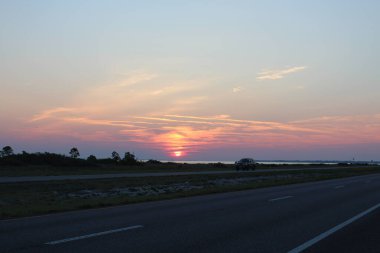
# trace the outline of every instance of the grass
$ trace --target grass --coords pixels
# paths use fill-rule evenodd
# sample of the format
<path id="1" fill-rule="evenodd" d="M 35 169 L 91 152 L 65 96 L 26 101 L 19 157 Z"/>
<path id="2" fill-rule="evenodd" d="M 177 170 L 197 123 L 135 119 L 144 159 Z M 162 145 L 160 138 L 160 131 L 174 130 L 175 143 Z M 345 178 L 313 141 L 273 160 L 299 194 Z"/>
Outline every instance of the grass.
<path id="1" fill-rule="evenodd" d="M 234 170 L 234 164 L 224 164 L 220 163 L 214 164 L 194 164 L 164 163 L 159 164 L 146 164 L 137 166 L 117 165 L 100 165 L 92 167 L 72 167 L 42 166 L 0 166 L 0 177 L 9 176 L 39 176 L 62 175 L 108 174 L 117 173 L 130 173 L 161 172 L 176 172 L 180 171 L 185 172 L 208 171 L 229 171 Z M 336 167 L 336 165 L 313 164 L 311 165 L 258 165 L 258 169 L 265 169 L 298 168 L 329 167 Z"/>
<path id="2" fill-rule="evenodd" d="M 130 178 L 91 180 L 37 182 L 9 184 L 0 184 L 0 219 L 19 217 L 65 211 L 100 207 L 150 201 L 192 196 L 206 194 L 243 190 L 321 180 L 354 176 L 380 172 L 380 167 L 366 167 L 364 168 L 347 168 L 335 170 L 309 170 L 270 172 L 238 173 L 219 175 L 198 175 Z M 128 189 L 129 193 L 137 191 L 135 195 L 119 193 L 115 193 L 115 189 Z M 97 195 L 85 195 L 89 193 L 100 193 Z M 144 191 L 137 192 L 142 189 L 149 189 Z M 221 184 L 217 182 L 228 182 Z M 177 186 L 187 186 L 181 188 Z"/>
<path id="3" fill-rule="evenodd" d="M 69 167 L 37 166 L 0 166 L 0 176 L 39 176 L 62 175 L 74 175 L 97 174 L 125 173 L 163 172 L 167 172 L 184 171 L 188 172 L 197 171 L 203 171 L 207 170 L 210 171 L 233 170 L 233 165 L 217 164 L 188 164 L 167 163 L 163 164 L 146 164 L 137 166 L 119 165 L 102 165 L 91 167 Z"/>

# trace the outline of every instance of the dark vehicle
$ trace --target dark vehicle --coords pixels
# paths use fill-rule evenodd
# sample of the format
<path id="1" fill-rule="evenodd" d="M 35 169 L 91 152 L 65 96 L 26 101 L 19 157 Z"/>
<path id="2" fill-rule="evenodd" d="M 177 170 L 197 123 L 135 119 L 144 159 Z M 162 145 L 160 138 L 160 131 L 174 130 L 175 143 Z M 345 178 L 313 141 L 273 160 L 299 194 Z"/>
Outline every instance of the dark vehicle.
<path id="1" fill-rule="evenodd" d="M 254 170 L 256 167 L 256 163 L 254 159 L 250 158 L 243 158 L 238 161 L 235 162 L 236 171 L 237 170 Z"/>

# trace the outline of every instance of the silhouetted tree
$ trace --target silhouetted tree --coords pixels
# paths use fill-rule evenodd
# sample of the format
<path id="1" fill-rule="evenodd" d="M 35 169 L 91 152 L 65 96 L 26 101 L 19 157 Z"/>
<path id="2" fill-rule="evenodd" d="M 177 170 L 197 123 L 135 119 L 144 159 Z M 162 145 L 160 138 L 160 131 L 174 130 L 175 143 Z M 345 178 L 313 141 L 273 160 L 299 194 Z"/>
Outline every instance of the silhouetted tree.
<path id="1" fill-rule="evenodd" d="M 13 147 L 8 146 L 4 146 L 0 153 L 1 158 L 2 157 L 5 157 L 10 156 L 14 154 L 14 152 L 12 148 Z"/>
<path id="2" fill-rule="evenodd" d="M 96 156 L 92 155 L 90 155 L 87 159 L 87 161 L 92 162 L 96 162 L 97 160 Z"/>
<path id="3" fill-rule="evenodd" d="M 69 153 L 71 157 L 72 158 L 76 158 L 80 156 L 79 150 L 75 147 L 73 147 L 70 151 Z"/>
<path id="4" fill-rule="evenodd" d="M 146 163 L 151 164 L 161 164 L 162 162 L 158 160 L 152 159 L 148 159 L 150 160 L 146 161 Z"/>
<path id="5" fill-rule="evenodd" d="M 136 161 L 135 155 L 129 152 L 126 152 L 124 156 L 123 163 L 130 165 L 134 165 L 137 164 L 137 159 Z"/>
<path id="6" fill-rule="evenodd" d="M 56 167 L 65 167 L 69 166 L 71 167 L 76 166 L 74 167 L 96 166 L 98 162 L 91 162 L 81 159 L 75 159 L 68 157 L 64 155 L 45 152 L 43 153 L 39 152 L 35 153 L 28 153 L 23 151 L 22 153 L 10 155 L 0 159 L 0 168 L 2 164 L 3 165 L 17 166 L 26 165 L 48 165 Z M 4 152 L 3 151 L 0 147 L 0 152 Z M 113 160 L 109 159 L 112 164 Z"/>
<path id="7" fill-rule="evenodd" d="M 119 154 L 117 153 L 119 152 L 113 151 L 111 155 L 113 160 L 117 162 L 119 162 L 121 159 Z"/>

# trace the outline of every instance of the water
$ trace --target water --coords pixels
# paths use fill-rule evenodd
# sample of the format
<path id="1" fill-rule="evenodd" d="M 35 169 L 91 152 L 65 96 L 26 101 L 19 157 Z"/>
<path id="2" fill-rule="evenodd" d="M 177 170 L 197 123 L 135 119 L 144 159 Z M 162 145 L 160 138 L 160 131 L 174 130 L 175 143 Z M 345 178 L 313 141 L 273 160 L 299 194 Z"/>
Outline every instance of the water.
<path id="1" fill-rule="evenodd" d="M 323 162 L 303 161 L 262 161 L 258 160 L 257 162 L 261 164 L 278 164 L 276 165 L 283 164 L 293 165 L 298 164 L 302 164 L 306 165 L 311 164 L 338 164 L 338 162 Z M 203 164 L 216 163 L 233 164 L 236 162 L 234 161 L 161 161 L 164 162 L 185 163 L 190 164 Z"/>
<path id="2" fill-rule="evenodd" d="M 309 165 L 316 164 L 331 165 L 335 165 L 341 163 L 353 163 L 362 164 L 366 163 L 376 165 L 380 165 L 380 162 L 376 161 L 354 161 L 356 162 L 348 161 L 284 161 L 278 160 L 274 161 L 266 160 L 256 160 L 257 163 L 264 164 L 268 164 L 279 165 L 283 164 L 290 165 Z M 190 164 L 203 164 L 216 163 L 233 164 L 236 162 L 234 161 L 180 161 L 176 160 L 178 161 L 161 161 L 164 162 L 185 163 Z"/>

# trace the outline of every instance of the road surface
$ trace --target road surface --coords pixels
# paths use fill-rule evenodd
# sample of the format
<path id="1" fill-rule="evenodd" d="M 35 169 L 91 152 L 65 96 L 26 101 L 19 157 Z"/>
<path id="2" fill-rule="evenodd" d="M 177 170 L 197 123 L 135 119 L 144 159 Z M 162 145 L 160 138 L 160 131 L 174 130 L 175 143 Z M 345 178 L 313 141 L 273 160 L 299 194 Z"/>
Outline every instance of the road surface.
<path id="1" fill-rule="evenodd" d="M 363 176 L 243 191 L 137 204 L 48 215 L 34 217 L 0 221 L 0 238 L 1 252 L 156 252 L 292 252 L 379 252 L 380 248 L 379 232 L 380 216 L 380 174 Z"/>

